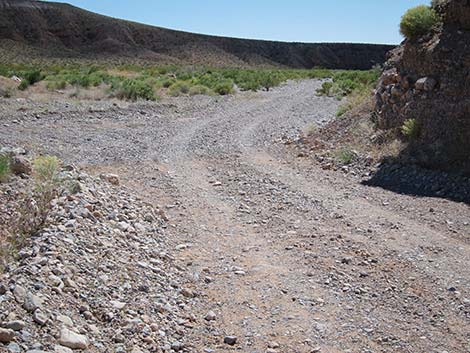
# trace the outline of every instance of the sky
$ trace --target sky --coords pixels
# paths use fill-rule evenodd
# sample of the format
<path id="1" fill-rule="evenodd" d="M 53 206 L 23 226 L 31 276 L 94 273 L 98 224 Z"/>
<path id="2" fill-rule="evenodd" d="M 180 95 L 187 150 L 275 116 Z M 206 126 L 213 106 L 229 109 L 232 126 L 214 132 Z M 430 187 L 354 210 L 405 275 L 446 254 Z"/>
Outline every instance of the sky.
<path id="1" fill-rule="evenodd" d="M 422 4 L 429 4 L 428 0 L 61 0 L 79 7 L 102 14 L 157 26 L 205 34 L 245 38 L 299 42 L 341 42 L 397 44 L 403 41 L 398 29 L 401 16 L 409 8 Z"/>

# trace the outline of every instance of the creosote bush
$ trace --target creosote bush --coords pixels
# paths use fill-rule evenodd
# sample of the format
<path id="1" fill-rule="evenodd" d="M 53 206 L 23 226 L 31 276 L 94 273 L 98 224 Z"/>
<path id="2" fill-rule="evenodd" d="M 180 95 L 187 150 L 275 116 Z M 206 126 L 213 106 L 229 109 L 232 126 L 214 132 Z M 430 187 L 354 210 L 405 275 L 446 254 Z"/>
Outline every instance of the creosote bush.
<path id="1" fill-rule="evenodd" d="M 148 100 L 152 101 L 156 99 L 154 91 L 152 85 L 144 81 L 136 79 L 126 79 L 118 85 L 116 96 L 121 99 L 125 99 L 133 101 L 140 99 Z"/>
<path id="2" fill-rule="evenodd" d="M 422 36 L 430 32 L 434 28 L 438 25 L 440 19 L 438 15 L 435 10 L 431 7 L 425 5 L 421 5 L 416 7 L 409 9 L 403 16 L 401 20 L 400 27 L 400 31 L 402 35 L 409 39 L 414 39 L 418 37 Z"/>
<path id="3" fill-rule="evenodd" d="M 419 124 L 416 119 L 407 119 L 403 124 L 401 128 L 401 131 L 402 135 L 411 140 L 418 138 L 420 133 L 420 128 Z"/>
<path id="4" fill-rule="evenodd" d="M 11 172 L 10 167 L 10 157 L 5 155 L 0 155 L 0 183 L 5 182 L 8 178 Z"/>

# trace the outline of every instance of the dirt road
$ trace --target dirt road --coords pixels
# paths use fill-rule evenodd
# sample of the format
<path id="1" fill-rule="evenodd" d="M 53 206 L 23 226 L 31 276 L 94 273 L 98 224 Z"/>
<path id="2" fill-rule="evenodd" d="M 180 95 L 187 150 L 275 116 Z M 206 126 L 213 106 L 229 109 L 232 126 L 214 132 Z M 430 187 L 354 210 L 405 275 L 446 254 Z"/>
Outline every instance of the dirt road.
<path id="1" fill-rule="evenodd" d="M 111 171 L 118 173 L 124 184 L 136 190 L 149 201 L 162 205 L 168 217 L 178 259 L 191 275 L 191 285 L 198 295 L 192 302 L 197 321 L 184 343 L 190 352 L 431 352 L 470 352 L 470 212 L 467 205 L 437 198 L 416 198 L 362 185 L 359 181 L 338 172 L 321 170 L 309 158 L 301 158 L 278 141 L 284 136 L 295 136 L 311 122 L 321 123 L 333 117 L 338 105 L 337 100 L 315 96 L 319 81 L 304 81 L 283 86 L 270 92 L 246 93 L 224 98 L 203 97 L 181 98 L 156 104 L 143 104 L 121 107 L 96 102 L 93 107 L 55 104 L 33 106 L 30 111 L 16 110 L 15 102 L 4 108 L 12 113 L 2 113 L 0 141 L 54 154 L 96 172 Z M 237 336 L 234 347 L 224 343 L 224 336 Z"/>

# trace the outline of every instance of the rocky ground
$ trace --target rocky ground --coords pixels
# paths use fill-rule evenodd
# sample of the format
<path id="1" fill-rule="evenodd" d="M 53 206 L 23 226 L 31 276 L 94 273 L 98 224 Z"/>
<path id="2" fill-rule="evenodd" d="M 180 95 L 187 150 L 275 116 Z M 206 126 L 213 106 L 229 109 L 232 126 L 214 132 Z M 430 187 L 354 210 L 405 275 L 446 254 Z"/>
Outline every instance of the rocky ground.
<path id="1" fill-rule="evenodd" d="M 308 124 L 325 122 L 334 117 L 339 103 L 333 99 L 316 96 L 317 80 L 286 84 L 270 92 L 246 93 L 224 98 L 204 97 L 168 99 L 160 103 L 119 106 L 106 101 L 76 104 L 61 102 L 35 103 L 5 99 L 0 106 L 0 143 L 56 155 L 94 175 L 117 173 L 126 189 L 83 175 L 83 193 L 59 200 L 50 226 L 34 239 L 19 264 L 13 264 L 2 280 L 1 321 L 6 330 L 14 320 L 24 321 L 10 344 L 19 352 L 36 349 L 52 352 L 71 332 L 82 335 L 89 352 L 141 351 L 234 352 L 461 352 L 470 352 L 470 244 L 469 205 L 438 194 L 428 197 L 419 197 L 364 185 L 371 177 L 326 169 L 281 141 L 295 139 Z M 33 319 L 37 310 L 48 318 L 43 326 Z M 39 309 L 25 310 L 25 303 L 34 299 Z M 158 203 L 165 212 L 146 217 Z"/>

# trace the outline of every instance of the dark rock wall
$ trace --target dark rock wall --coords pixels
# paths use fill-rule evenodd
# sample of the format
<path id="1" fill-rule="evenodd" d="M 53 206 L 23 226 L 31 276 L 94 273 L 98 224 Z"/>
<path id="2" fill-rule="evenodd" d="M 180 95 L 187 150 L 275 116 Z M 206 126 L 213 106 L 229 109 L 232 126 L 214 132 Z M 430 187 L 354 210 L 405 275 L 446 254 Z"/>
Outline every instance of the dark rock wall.
<path id="1" fill-rule="evenodd" d="M 383 129 L 399 129 L 407 119 L 414 119 L 418 122 L 419 136 L 411 142 L 408 151 L 418 162 L 426 166 L 447 170 L 462 170 L 470 173 L 470 17 L 470 0 L 450 0 L 439 7 L 443 18 L 443 26 L 435 32 L 414 41 L 407 40 L 399 47 L 392 52 L 390 60 L 386 64 L 384 73 L 381 78 L 376 91 L 376 108 L 379 118 L 379 127 Z"/>

